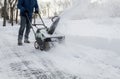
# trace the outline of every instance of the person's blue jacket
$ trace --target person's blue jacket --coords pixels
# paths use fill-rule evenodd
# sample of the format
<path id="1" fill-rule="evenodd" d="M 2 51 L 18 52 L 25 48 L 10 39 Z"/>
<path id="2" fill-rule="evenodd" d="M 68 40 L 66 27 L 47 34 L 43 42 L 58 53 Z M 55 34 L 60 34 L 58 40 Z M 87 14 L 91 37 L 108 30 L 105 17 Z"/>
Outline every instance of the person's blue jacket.
<path id="1" fill-rule="evenodd" d="M 27 9 L 28 13 L 28 15 L 31 19 L 32 18 L 32 14 L 35 8 L 35 11 L 39 11 L 38 3 L 37 0 L 18 0 L 18 5 L 17 6 L 20 10 L 20 14 L 21 16 L 25 16 L 25 12 Z"/>

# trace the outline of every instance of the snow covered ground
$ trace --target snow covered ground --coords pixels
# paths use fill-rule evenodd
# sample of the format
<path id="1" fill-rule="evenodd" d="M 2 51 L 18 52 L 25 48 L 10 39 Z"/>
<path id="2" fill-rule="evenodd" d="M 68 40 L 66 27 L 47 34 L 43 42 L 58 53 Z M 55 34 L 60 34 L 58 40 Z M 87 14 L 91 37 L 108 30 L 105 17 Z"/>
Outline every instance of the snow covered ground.
<path id="1" fill-rule="evenodd" d="M 86 17 L 86 14 L 81 16 L 79 9 L 79 5 L 75 5 L 75 9 L 71 9 L 67 11 L 61 17 L 60 23 L 59 24 L 56 30 L 64 34 L 65 36 L 65 41 L 62 43 L 55 43 L 53 47 L 48 51 L 44 51 L 36 50 L 34 47 L 34 41 L 35 41 L 33 33 L 32 34 L 32 30 L 30 34 L 30 39 L 31 43 L 29 44 L 23 44 L 23 46 L 17 46 L 17 37 L 18 33 L 19 25 L 11 26 L 8 23 L 6 27 L 2 27 L 2 20 L 0 20 L 0 79 L 120 79 L 120 48 L 119 50 L 120 44 L 120 18 L 118 17 L 113 17 L 109 16 L 105 17 L 100 17 L 94 18 L 88 17 L 92 15 L 90 15 Z M 86 1 L 84 0 L 77 0 L 80 1 Z M 71 13 L 66 13 L 71 11 Z"/>
<path id="2" fill-rule="evenodd" d="M 66 25 L 62 31 L 66 36 L 65 42 L 61 44 L 59 44 L 55 43 L 55 45 L 52 49 L 48 51 L 44 51 L 36 50 L 34 47 L 34 37 L 32 33 L 32 31 L 30 35 L 31 44 L 25 44 L 22 46 L 17 46 L 17 37 L 19 26 L 20 25 L 16 25 L 12 27 L 9 25 L 6 27 L 2 27 L 2 23 L 1 21 L 0 28 L 0 75 L 0 79 L 41 79 L 41 77 L 45 77 L 42 79 L 119 79 L 120 77 L 120 48 L 119 50 L 120 44 L 120 18 L 108 18 L 106 19 L 92 19 L 74 20 L 70 20 L 66 22 L 65 21 Z"/>

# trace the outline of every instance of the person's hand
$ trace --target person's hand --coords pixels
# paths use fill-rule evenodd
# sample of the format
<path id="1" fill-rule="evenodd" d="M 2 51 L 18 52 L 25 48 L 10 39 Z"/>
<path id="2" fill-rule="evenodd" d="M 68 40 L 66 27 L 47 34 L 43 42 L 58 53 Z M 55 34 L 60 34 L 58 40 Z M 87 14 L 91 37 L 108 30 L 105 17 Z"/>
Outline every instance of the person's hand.
<path id="1" fill-rule="evenodd" d="M 37 9 L 34 13 L 38 14 L 39 12 Z"/>
<path id="2" fill-rule="evenodd" d="M 25 10 L 24 13 L 27 14 L 30 12 L 27 10 Z"/>

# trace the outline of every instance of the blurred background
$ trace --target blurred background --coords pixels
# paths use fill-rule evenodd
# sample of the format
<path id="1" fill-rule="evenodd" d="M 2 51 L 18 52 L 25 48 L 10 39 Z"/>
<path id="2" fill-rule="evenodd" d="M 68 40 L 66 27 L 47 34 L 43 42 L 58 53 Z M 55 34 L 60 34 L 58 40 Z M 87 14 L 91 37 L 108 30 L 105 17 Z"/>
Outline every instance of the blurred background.
<path id="1" fill-rule="evenodd" d="M 40 13 L 42 16 L 43 17 L 50 18 L 54 16 L 60 15 L 62 13 L 67 12 L 66 17 L 70 15 L 72 15 L 73 11 L 74 11 L 73 17 L 77 18 L 75 19 L 86 18 L 107 17 L 119 17 L 120 15 L 120 0 L 38 0 L 39 5 L 40 9 Z M 18 10 L 16 5 L 18 0 L 0 0 L 0 17 L 4 19 L 3 24 L 4 27 L 5 25 L 6 20 L 8 20 L 13 26 L 14 20 L 17 24 L 18 23 L 19 15 L 19 10 Z M 71 9 L 68 9 L 69 8 Z"/>

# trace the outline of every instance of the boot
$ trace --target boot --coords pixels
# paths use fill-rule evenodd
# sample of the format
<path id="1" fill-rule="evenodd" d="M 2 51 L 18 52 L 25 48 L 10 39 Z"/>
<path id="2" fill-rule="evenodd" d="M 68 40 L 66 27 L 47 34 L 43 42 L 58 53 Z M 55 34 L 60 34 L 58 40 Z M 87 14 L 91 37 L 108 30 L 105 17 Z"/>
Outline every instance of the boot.
<path id="1" fill-rule="evenodd" d="M 18 45 L 21 46 L 22 44 L 22 40 L 18 40 Z"/>
<path id="2" fill-rule="evenodd" d="M 27 38 L 26 40 L 25 38 L 24 43 L 30 43 L 30 42 Z"/>

